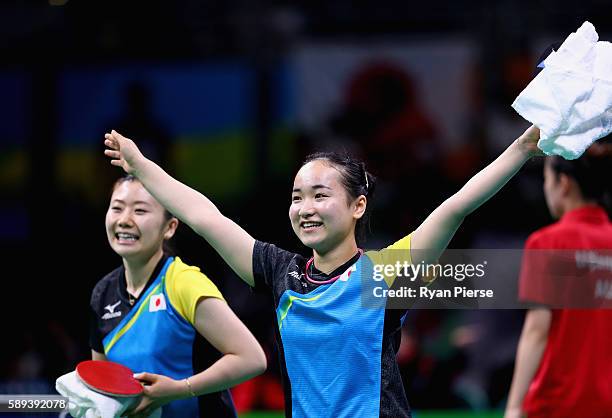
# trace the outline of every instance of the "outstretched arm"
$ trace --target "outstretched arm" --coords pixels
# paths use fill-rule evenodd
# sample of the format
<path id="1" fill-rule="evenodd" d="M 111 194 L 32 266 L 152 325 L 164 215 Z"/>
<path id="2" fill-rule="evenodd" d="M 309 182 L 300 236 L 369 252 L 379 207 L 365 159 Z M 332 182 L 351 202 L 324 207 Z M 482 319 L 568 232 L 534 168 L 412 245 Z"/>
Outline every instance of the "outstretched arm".
<path id="1" fill-rule="evenodd" d="M 246 231 L 230 219 L 224 216 L 210 200 L 202 194 L 173 178 L 155 163 L 144 156 L 133 141 L 114 131 L 105 135 L 105 144 L 109 149 L 105 150 L 105 154 L 112 158 L 111 164 L 122 167 L 126 173 L 131 174 L 138 178 L 144 186 L 164 207 L 208 241 L 234 271 L 250 286 L 254 286 L 254 281 L 252 267 L 252 259 L 254 240 Z"/>
<path id="2" fill-rule="evenodd" d="M 144 396 L 137 408 L 131 414 L 137 416 L 142 415 L 146 416 L 158 407 L 174 400 L 215 392 L 226 389 L 264 372 L 266 368 L 266 358 L 263 350 L 255 338 L 224 301 L 214 298 L 202 298 L 198 304 L 196 310 L 195 327 L 223 356 L 217 361 L 205 370 L 187 379 L 177 380 L 164 376 L 151 373 L 141 373 L 135 376 L 140 380 L 149 383 L 144 389 Z"/>
<path id="3" fill-rule="evenodd" d="M 459 191 L 445 201 L 429 215 L 426 219 L 414 232 L 411 239 L 411 248 L 415 250 L 428 250 L 414 257 L 413 262 L 435 262 L 446 248 L 458 228 L 466 217 L 489 199 L 505 185 L 532 156 L 541 154 L 536 145 L 539 138 L 539 131 L 537 127 L 531 126 L 502 153 L 499 157 L 469 180 Z"/>

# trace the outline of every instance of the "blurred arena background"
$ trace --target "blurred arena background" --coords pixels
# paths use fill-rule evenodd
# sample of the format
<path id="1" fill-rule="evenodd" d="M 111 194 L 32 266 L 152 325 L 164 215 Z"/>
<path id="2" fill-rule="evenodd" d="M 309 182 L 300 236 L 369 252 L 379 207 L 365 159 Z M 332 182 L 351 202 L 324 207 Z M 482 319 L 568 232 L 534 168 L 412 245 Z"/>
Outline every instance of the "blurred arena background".
<path id="1" fill-rule="evenodd" d="M 111 183 L 121 173 L 103 157 L 102 134 L 114 128 L 136 140 L 146 153 L 187 184 L 204 191 L 256 237 L 304 253 L 285 219 L 293 176 L 303 156 L 314 150 L 345 149 L 365 158 L 381 180 L 368 247 L 377 247 L 398 239 L 529 126 L 509 106 L 530 79 L 535 61 L 547 44 L 562 40 L 585 20 L 593 22 L 603 40 L 611 40 L 612 10 L 607 0 L 402 1 L 271 1 L 255 0 L 140 2 L 54 0 L 44 1 L 7 0 L 0 3 L 0 121 L 0 244 L 3 261 L 0 361 L 0 393 L 53 393 L 54 380 L 90 355 L 87 343 L 89 294 L 96 281 L 120 262 L 106 242 L 103 222 Z M 514 356 L 523 316 L 521 311 L 455 311 L 411 311 L 404 329 L 399 358 L 408 398 L 418 417 L 500 417 L 510 383 Z M 222 290 L 233 308 L 264 345 L 270 361 L 266 374 L 235 389 L 235 401 L 242 412 L 281 411 L 283 402 L 276 361 L 269 304 L 248 290 L 204 241 L 184 227 L 175 243 L 184 260 L 201 266 Z M 511 184 L 464 224 L 450 246 L 456 248 L 521 248 L 528 233 L 550 221 L 541 190 L 541 162 L 528 164 Z"/>

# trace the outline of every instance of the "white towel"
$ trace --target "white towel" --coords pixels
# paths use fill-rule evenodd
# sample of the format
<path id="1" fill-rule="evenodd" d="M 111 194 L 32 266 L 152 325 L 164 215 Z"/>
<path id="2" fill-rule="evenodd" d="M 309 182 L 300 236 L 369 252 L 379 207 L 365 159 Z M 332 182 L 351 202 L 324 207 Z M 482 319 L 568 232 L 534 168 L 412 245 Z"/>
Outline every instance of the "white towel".
<path id="1" fill-rule="evenodd" d="M 540 128 L 540 138 L 537 146 L 548 155 L 559 155 L 566 159 L 577 159 L 595 141 L 612 132 L 612 44 L 608 42 L 598 41 L 598 35 L 593 25 L 587 21 L 574 33 L 570 34 L 557 51 L 552 52 L 543 62 L 544 68 L 518 96 L 512 106 L 521 116 Z"/>
<path id="2" fill-rule="evenodd" d="M 67 397 L 69 401 L 69 413 L 75 418 L 114 418 L 119 417 L 132 406 L 133 398 L 118 398 L 107 396 L 91 390 L 81 382 L 77 376 L 75 370 L 56 379 L 56 390 L 63 396 Z M 148 417 L 161 418 L 161 409 L 157 409 Z"/>

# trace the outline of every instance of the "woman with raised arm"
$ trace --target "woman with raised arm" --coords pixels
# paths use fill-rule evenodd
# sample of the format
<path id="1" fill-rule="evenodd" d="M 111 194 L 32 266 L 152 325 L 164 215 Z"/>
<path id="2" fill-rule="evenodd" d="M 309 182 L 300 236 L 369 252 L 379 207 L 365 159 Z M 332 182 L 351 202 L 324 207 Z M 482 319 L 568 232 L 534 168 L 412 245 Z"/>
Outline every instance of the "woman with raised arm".
<path id="1" fill-rule="evenodd" d="M 277 314 L 276 335 L 284 381 L 287 417 L 377 417 L 394 418 L 411 416 L 395 357 L 404 310 L 385 309 L 384 303 L 376 308 L 365 307 L 361 302 L 361 281 L 357 278 L 371 265 L 357 244 L 357 238 L 363 229 L 375 187 L 375 178 L 367 172 L 363 163 L 332 153 L 314 154 L 305 161 L 294 179 L 289 216 L 292 228 L 302 243 L 314 251 L 310 258 L 283 250 L 274 245 L 256 240 L 237 224 L 224 216 L 208 198 L 171 177 L 158 166 L 143 156 L 133 141 L 114 131 L 105 136 L 106 154 L 114 165 L 137 177 L 152 195 L 211 244 L 239 276 L 251 286 L 271 293 Z M 443 202 L 415 231 L 386 248 L 402 250 L 416 256 L 415 250 L 429 250 L 411 261 L 415 263 L 435 261 L 446 247 L 464 218 L 492 196 L 534 155 L 539 154 L 536 144 L 539 136 L 538 128 L 532 126 L 516 140 L 492 163 L 476 175 L 458 192 Z"/>
<path id="2" fill-rule="evenodd" d="M 92 291 L 91 308 L 90 343 L 93 360 L 112 360 L 141 373 L 135 376 L 145 384 L 142 402 L 129 414 L 144 417 L 157 408 L 162 407 L 162 418 L 237 417 L 228 388 L 263 372 L 266 366 L 266 359 L 262 349 L 254 337 L 228 306 L 216 286 L 196 267 L 188 265 L 167 251 L 166 242 L 173 237 L 179 221 L 159 203 L 134 176 L 128 175 L 115 182 L 105 222 L 109 245 L 122 259 L 122 265 L 100 280 Z M 205 348 L 204 340 L 218 351 L 210 350 L 195 351 L 196 343 Z"/>

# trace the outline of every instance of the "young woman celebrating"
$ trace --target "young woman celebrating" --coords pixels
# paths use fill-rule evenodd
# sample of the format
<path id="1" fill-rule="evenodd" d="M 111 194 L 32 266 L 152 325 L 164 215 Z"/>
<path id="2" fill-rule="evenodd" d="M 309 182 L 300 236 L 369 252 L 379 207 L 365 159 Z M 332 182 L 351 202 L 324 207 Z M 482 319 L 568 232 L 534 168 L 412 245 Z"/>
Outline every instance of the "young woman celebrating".
<path id="1" fill-rule="evenodd" d="M 115 182 L 105 222 L 108 240 L 111 247 L 122 259 L 122 265 L 104 277 L 94 288 L 91 299 L 92 316 L 90 338 L 93 359 L 115 361 L 141 373 L 135 377 L 147 384 L 142 401 L 132 414 L 145 417 L 156 408 L 162 407 L 162 418 L 237 417 L 228 388 L 263 372 L 266 366 L 265 355 L 255 338 L 229 308 L 215 285 L 197 268 L 188 265 L 164 251 L 164 245 L 175 233 L 178 222 L 143 186 L 135 177 L 128 175 Z M 213 358 L 199 358 L 194 353 L 194 344 L 200 335 L 222 354 Z"/>
<path id="2" fill-rule="evenodd" d="M 362 305 L 359 274 L 367 269 L 367 261 L 357 244 L 357 238 L 368 215 L 368 203 L 374 188 L 374 177 L 366 171 L 364 164 L 335 154 L 314 154 L 302 165 L 294 180 L 289 216 L 292 228 L 303 244 L 312 249 L 314 255 L 309 259 L 255 239 L 237 224 L 224 216 L 208 198 L 174 179 L 141 154 L 134 142 L 114 131 L 105 135 L 106 155 L 112 158 L 111 163 L 136 176 L 153 196 L 208 241 L 240 277 L 252 287 L 271 292 L 277 315 L 276 334 L 284 380 L 287 417 L 380 417 L 393 418 L 411 416 L 395 357 L 403 311 L 367 308 Z M 537 127 L 531 127 L 491 164 L 473 177 L 462 189 L 439 206 L 417 229 L 388 248 L 408 250 L 414 263 L 434 261 L 444 250 L 465 217 L 496 193 L 530 157 L 539 153 L 536 145 L 539 135 Z M 415 256 L 420 249 L 427 250 L 427 256 Z"/>

